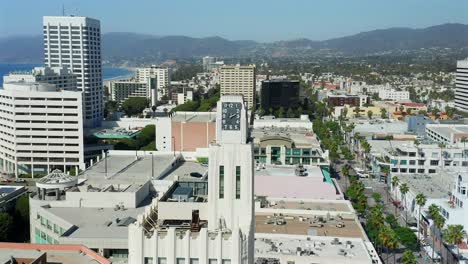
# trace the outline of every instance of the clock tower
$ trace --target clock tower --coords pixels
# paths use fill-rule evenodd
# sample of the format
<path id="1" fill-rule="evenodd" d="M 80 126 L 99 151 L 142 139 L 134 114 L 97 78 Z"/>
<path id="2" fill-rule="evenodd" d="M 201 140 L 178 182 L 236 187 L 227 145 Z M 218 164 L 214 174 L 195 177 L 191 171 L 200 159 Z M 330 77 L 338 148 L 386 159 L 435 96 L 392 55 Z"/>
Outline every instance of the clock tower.
<path id="1" fill-rule="evenodd" d="M 253 144 L 249 142 L 248 131 L 247 110 L 242 95 L 224 95 L 217 104 L 216 143 L 211 144 L 209 150 L 208 193 L 209 214 L 208 221 L 208 229 L 212 231 L 216 230 L 232 234 L 233 243 L 232 250 L 232 263 L 253 263 L 254 245 L 254 212 L 253 189 Z"/>

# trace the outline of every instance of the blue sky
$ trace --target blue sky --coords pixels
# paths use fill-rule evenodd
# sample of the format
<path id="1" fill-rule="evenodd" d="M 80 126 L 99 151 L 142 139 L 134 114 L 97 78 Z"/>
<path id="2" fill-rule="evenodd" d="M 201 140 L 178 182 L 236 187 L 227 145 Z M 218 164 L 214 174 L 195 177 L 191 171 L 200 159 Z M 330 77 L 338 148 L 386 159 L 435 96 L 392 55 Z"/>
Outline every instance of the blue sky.
<path id="1" fill-rule="evenodd" d="M 61 15 L 63 3 L 68 13 L 100 18 L 103 32 L 134 32 L 158 35 L 184 35 L 197 37 L 220 36 L 233 40 L 248 39 L 263 41 L 286 40 L 300 38 L 309 38 L 315 40 L 320 40 L 349 35 L 364 31 L 394 27 L 409 27 L 418 28 L 445 23 L 461 23 L 468 24 L 468 0 L 163 0 L 2 0 L 0 11 L 0 36 L 23 35 L 41 35 L 42 15 Z"/>

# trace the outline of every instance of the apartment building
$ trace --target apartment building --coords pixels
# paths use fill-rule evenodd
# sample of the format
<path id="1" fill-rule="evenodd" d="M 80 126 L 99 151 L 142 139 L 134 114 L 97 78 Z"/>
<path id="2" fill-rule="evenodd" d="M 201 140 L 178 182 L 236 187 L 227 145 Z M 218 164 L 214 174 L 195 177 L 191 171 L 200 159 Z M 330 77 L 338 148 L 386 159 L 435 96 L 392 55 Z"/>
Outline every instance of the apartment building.
<path id="1" fill-rule="evenodd" d="M 387 89 L 383 90 L 381 90 L 378 92 L 380 100 L 390 100 L 394 101 L 409 100 L 409 92 L 407 91 L 399 91 L 392 89 L 389 90 Z"/>
<path id="2" fill-rule="evenodd" d="M 151 106 L 156 104 L 157 98 L 156 100 L 157 83 L 156 78 L 149 78 L 142 82 L 137 79 L 131 79 L 111 81 L 110 86 L 110 96 L 111 100 L 121 104 L 129 98 L 134 97 L 141 97 L 146 98 L 152 102 Z"/>
<path id="3" fill-rule="evenodd" d="M 242 95 L 246 103 L 248 109 L 252 109 L 255 105 L 256 99 L 255 95 L 256 85 L 255 77 L 256 75 L 256 70 L 255 65 L 242 66 L 240 65 L 231 65 L 229 66 L 225 65 L 220 68 L 220 77 L 221 95 Z"/>
<path id="4" fill-rule="evenodd" d="M 152 105 L 155 105 L 156 100 L 161 100 L 163 96 L 168 95 L 168 87 L 170 83 L 170 76 L 169 69 L 161 67 L 155 65 L 151 65 L 153 66 L 138 68 L 136 71 L 136 78 L 139 82 L 144 83 L 148 83 L 148 80 L 152 78 L 157 82 L 155 86 L 157 91 L 156 99 L 155 97 L 152 101 Z"/>

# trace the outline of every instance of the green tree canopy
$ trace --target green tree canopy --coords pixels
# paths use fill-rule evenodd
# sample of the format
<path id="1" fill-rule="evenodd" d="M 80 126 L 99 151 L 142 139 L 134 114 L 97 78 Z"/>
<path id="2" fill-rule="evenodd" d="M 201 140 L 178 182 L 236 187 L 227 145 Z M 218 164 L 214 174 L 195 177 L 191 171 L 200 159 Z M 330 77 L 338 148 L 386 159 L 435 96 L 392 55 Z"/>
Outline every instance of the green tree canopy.
<path id="1" fill-rule="evenodd" d="M 141 97 L 131 97 L 124 101 L 122 105 L 122 109 L 125 113 L 129 117 L 141 114 L 145 108 L 147 108 L 149 102 L 147 98 Z"/>

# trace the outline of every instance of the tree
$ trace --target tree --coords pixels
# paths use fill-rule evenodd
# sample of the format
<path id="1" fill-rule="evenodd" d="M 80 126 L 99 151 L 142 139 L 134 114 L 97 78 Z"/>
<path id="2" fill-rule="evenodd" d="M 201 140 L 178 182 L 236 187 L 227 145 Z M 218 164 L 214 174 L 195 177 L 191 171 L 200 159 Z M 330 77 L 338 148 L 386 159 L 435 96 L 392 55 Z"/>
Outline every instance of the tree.
<path id="1" fill-rule="evenodd" d="M 280 118 L 284 118 L 285 116 L 285 111 L 283 107 L 280 107 L 278 111 L 278 117 Z"/>
<path id="2" fill-rule="evenodd" d="M 407 227 L 408 220 L 407 222 L 407 217 L 408 209 L 406 205 L 406 194 L 409 190 L 408 184 L 404 183 L 402 184 L 401 184 L 399 189 L 403 197 L 404 202 L 405 218 L 405 224 Z"/>
<path id="3" fill-rule="evenodd" d="M 258 110 L 258 115 L 261 116 L 265 115 L 265 111 L 261 106 Z"/>
<path id="4" fill-rule="evenodd" d="M 387 110 L 385 108 L 381 108 L 380 110 L 381 116 L 382 119 L 386 119 L 387 117 Z"/>
<path id="5" fill-rule="evenodd" d="M 406 227 L 396 227 L 394 230 L 399 242 L 407 248 L 413 250 L 417 250 L 418 248 L 418 239 L 417 237 L 411 229 Z"/>
<path id="6" fill-rule="evenodd" d="M 29 195 L 23 195 L 16 200 L 13 216 L 15 224 L 14 227 L 15 236 L 15 240 L 19 242 L 25 242 L 30 239 L 29 228 L 30 227 L 29 220 Z"/>
<path id="7" fill-rule="evenodd" d="M 422 207 L 426 204 L 427 200 L 426 196 L 424 194 L 420 193 L 419 192 L 416 196 L 415 201 L 416 199 L 416 204 L 417 204 L 419 208 L 418 221 L 417 228 L 418 226 L 418 238 L 420 237 L 421 231 L 420 223 L 421 219 L 421 213 Z"/>
<path id="8" fill-rule="evenodd" d="M 355 117 L 360 117 L 360 107 L 358 106 L 357 105 L 354 109 Z"/>
<path id="9" fill-rule="evenodd" d="M 371 119 L 372 119 L 373 113 L 370 109 L 367 113 L 368 118 Z"/>
<path id="10" fill-rule="evenodd" d="M 108 117 L 109 114 L 114 112 L 118 110 L 118 103 L 115 101 L 107 101 L 105 105 L 104 112 L 104 116 L 107 117 Z"/>
<path id="11" fill-rule="evenodd" d="M 460 256 L 459 247 L 459 245 L 463 240 L 466 235 L 466 233 L 464 230 L 463 225 L 448 225 L 446 229 L 443 230 L 443 235 L 445 239 L 448 243 L 452 245 L 457 246 L 457 255 Z"/>
<path id="12" fill-rule="evenodd" d="M 342 110 L 341 115 L 344 120 L 347 116 L 348 112 L 348 108 L 346 107 L 345 106 Z"/>
<path id="13" fill-rule="evenodd" d="M 373 198 L 376 204 L 377 204 L 381 201 L 381 197 L 380 193 L 376 192 L 373 192 L 372 194 L 372 198 Z"/>
<path id="14" fill-rule="evenodd" d="M 288 118 L 294 118 L 295 116 L 295 114 L 293 110 L 291 109 L 293 108 L 288 108 L 287 113 L 288 114 L 286 114 Z"/>
<path id="15" fill-rule="evenodd" d="M 435 247 L 435 239 L 436 235 L 435 228 L 439 226 L 438 225 L 442 224 L 443 227 L 443 224 L 445 224 L 441 222 L 445 220 L 443 218 L 440 214 L 440 209 L 437 205 L 433 204 L 431 204 L 428 209 L 429 213 L 430 216 L 433 221 L 432 230 L 432 248 L 434 249 Z M 432 250 L 432 259 L 434 259 L 434 252 L 435 250 Z"/>
<path id="16" fill-rule="evenodd" d="M 123 102 L 122 107 L 123 110 L 127 116 L 131 117 L 142 113 L 144 109 L 148 107 L 148 103 L 149 103 L 148 99 L 143 97 L 131 97 L 129 98 Z"/>
<path id="17" fill-rule="evenodd" d="M 173 111 L 171 112 L 184 111 L 196 111 L 200 106 L 199 102 L 197 101 L 191 101 L 189 100 L 183 104 L 179 105 L 171 110 Z"/>
<path id="18" fill-rule="evenodd" d="M 2 212 L 1 214 L 0 212 L 0 241 L 6 242 L 11 240 L 12 234 L 13 236 L 14 222 L 13 217 L 11 216 L 7 213 Z"/>
<path id="19" fill-rule="evenodd" d="M 411 250 L 406 250 L 402 256 L 401 260 L 403 264 L 417 264 L 416 258 Z"/>
<path id="20" fill-rule="evenodd" d="M 393 177 L 392 178 L 391 184 L 392 186 L 392 190 L 393 188 L 395 199 L 396 197 L 396 190 L 400 182 L 399 178 L 397 177 L 399 176 L 395 176 Z M 395 207 L 395 214 L 397 213 L 396 206 Z"/>
<path id="21" fill-rule="evenodd" d="M 345 183 L 345 191 L 347 188 L 347 180 L 349 176 L 349 167 L 345 165 L 345 167 L 344 165 L 341 169 L 341 173 L 344 179 Z"/>
<path id="22" fill-rule="evenodd" d="M 435 227 L 437 227 L 437 229 L 441 231 L 445 224 L 445 218 L 439 213 L 435 219 L 434 220 Z M 439 239 L 439 248 L 442 249 L 442 239 L 443 238 Z M 442 258 L 442 253 L 441 256 Z M 445 262 L 440 262 L 443 263 Z M 434 235 L 435 237 L 435 234 Z"/>

